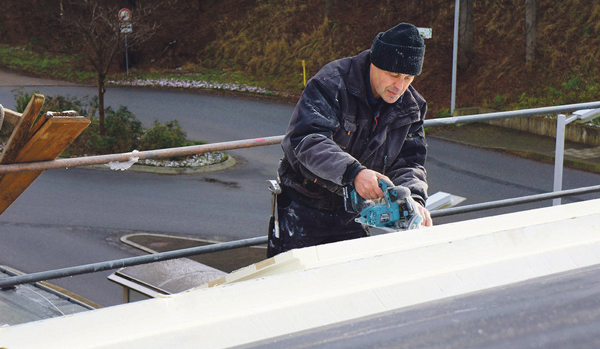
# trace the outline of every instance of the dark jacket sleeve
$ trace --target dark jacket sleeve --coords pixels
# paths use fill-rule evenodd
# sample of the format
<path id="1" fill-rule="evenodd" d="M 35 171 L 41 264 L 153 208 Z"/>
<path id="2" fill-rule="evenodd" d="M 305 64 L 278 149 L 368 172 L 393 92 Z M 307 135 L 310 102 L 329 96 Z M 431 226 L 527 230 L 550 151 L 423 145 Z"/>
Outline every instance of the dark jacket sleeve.
<path id="1" fill-rule="evenodd" d="M 423 125 L 426 109 L 426 103 L 421 108 L 421 116 L 418 122 L 412 124 L 409 130 L 405 141 L 398 155 L 386 171 L 386 175 L 397 185 L 408 187 L 411 191 L 413 198 L 424 206 L 427 199 L 427 191 L 428 187 L 427 180 L 427 173 L 424 166 L 427 154 L 427 145 Z"/>
<path id="2" fill-rule="evenodd" d="M 295 109 L 282 144 L 283 151 L 291 166 L 309 180 L 324 181 L 340 186 L 348 183 L 343 183 L 344 175 L 348 167 L 354 164 L 358 161 L 338 146 L 333 140 L 333 136 L 340 127 L 340 109 L 337 92 L 340 87 L 330 88 L 318 79 L 313 78 L 308 83 Z"/>

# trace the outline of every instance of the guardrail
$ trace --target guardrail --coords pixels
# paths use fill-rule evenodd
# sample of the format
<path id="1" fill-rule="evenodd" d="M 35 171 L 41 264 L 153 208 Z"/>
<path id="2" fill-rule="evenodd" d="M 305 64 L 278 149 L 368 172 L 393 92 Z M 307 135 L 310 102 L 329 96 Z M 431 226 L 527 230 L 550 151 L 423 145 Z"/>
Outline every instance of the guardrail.
<path id="1" fill-rule="evenodd" d="M 125 153 L 54 160 L 54 161 L 0 165 L 0 174 L 24 171 L 35 171 L 51 169 L 67 168 L 100 164 L 107 164 L 111 162 L 129 162 L 132 158 L 145 159 L 150 159 L 201 154 L 214 151 L 219 151 L 279 144 L 284 136 L 267 137 L 183 147 L 144 151 L 136 151 Z M 594 102 L 539 108 L 527 109 L 505 112 L 498 112 L 465 116 L 425 120 L 424 127 L 431 127 L 462 124 L 508 118 L 540 115 L 572 112 L 578 110 L 600 108 L 600 101 Z"/>
<path id="2" fill-rule="evenodd" d="M 97 164 L 106 164 L 113 161 L 126 162 L 133 158 L 146 159 L 201 154 L 207 152 L 228 150 L 279 144 L 284 136 L 274 136 L 261 138 L 166 149 L 86 157 L 31 163 L 0 165 L 0 174 L 12 172 L 29 171 L 75 167 Z M 173 259 L 245 247 L 265 244 L 268 240 L 265 236 L 260 237 L 160 253 L 91 264 L 17 276 L 0 279 L 0 288 L 9 288 L 21 284 L 72 276 Z M 528 109 L 506 112 L 498 112 L 440 119 L 426 120 L 424 126 L 429 127 L 487 121 L 496 119 L 572 112 L 577 110 L 600 108 L 600 102 L 592 102 L 551 107 Z M 600 185 L 521 197 L 439 210 L 431 212 L 433 218 L 456 214 L 472 212 L 570 196 L 589 193 L 600 192 Z"/>
<path id="3" fill-rule="evenodd" d="M 192 256 L 246 247 L 266 244 L 268 240 L 267 236 L 252 238 L 220 243 L 212 245 L 189 248 L 121 259 L 53 270 L 22 275 L 0 279 L 0 289 L 10 288 L 20 284 L 42 281 L 121 268 Z M 431 212 L 432 218 L 447 216 L 455 214 L 465 213 L 510 206 L 581 194 L 600 192 L 600 185 L 556 192 L 539 194 L 517 198 L 470 205 L 459 207 L 443 209 Z"/>

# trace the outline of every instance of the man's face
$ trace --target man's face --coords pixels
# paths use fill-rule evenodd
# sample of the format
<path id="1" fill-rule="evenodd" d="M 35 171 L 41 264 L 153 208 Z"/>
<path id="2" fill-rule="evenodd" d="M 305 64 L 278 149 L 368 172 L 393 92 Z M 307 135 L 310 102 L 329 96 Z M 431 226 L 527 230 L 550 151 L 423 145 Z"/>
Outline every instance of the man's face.
<path id="1" fill-rule="evenodd" d="M 408 88 L 414 79 L 415 76 L 398 73 L 394 73 L 382 70 L 371 64 L 370 69 L 370 82 L 373 95 L 376 99 L 381 97 L 386 102 L 391 104 L 397 101 L 404 93 Z"/>

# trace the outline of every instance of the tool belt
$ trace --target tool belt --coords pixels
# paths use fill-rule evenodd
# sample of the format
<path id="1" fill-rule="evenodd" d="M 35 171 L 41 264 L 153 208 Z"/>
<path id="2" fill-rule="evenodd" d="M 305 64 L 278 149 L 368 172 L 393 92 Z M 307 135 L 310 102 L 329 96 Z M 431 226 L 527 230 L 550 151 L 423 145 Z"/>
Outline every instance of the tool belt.
<path id="1" fill-rule="evenodd" d="M 343 196 L 339 195 L 304 177 L 293 170 L 287 161 L 284 158 L 281 162 L 278 174 L 279 180 L 282 187 L 283 194 L 287 196 L 291 199 L 306 206 L 317 209 L 332 211 L 344 209 L 344 201 Z"/>
<path id="2" fill-rule="evenodd" d="M 294 201 L 306 206 L 316 209 L 331 211 L 339 210 L 340 209 L 344 209 L 344 202 L 342 197 L 329 199 L 325 198 L 311 198 L 303 195 L 291 187 L 289 187 L 284 184 L 283 187 L 283 195 L 287 196 Z"/>

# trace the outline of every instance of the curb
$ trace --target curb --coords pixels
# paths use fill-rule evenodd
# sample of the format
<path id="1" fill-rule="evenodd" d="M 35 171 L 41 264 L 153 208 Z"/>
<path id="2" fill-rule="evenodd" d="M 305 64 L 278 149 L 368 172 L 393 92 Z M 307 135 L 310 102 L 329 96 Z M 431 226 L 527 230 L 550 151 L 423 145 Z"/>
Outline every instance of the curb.
<path id="1" fill-rule="evenodd" d="M 142 236 L 148 236 L 161 237 L 173 239 L 178 239 L 198 242 L 205 243 L 208 245 L 217 244 L 225 241 L 218 241 L 196 238 L 176 236 L 166 234 L 154 233 L 134 233 L 132 234 L 125 235 L 120 238 L 121 242 L 130 246 L 151 254 L 155 254 L 159 252 L 150 248 L 134 242 L 130 240 L 131 237 Z"/>
<path id="2" fill-rule="evenodd" d="M 547 154 L 526 150 L 521 150 L 508 148 L 487 146 L 483 145 L 475 144 L 454 139 L 450 137 L 438 136 L 432 134 L 429 137 L 451 142 L 458 144 L 482 149 L 492 151 L 509 154 L 526 159 L 543 162 L 543 163 L 554 164 L 554 155 Z M 567 156 L 564 156 L 563 161 L 564 161 L 563 166 L 566 168 L 570 168 L 583 171 L 600 174 L 600 164 L 590 161 L 588 161 Z"/>
<path id="3" fill-rule="evenodd" d="M 160 174 L 167 175 L 189 175 L 212 172 L 221 171 L 235 166 L 237 162 L 234 157 L 227 153 L 228 157 L 227 160 L 217 164 L 202 166 L 195 168 L 176 168 L 133 164 L 130 168 L 124 171 Z M 112 170 L 105 164 L 82 166 L 82 168 L 113 171 L 119 171 L 117 170 Z"/>

